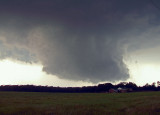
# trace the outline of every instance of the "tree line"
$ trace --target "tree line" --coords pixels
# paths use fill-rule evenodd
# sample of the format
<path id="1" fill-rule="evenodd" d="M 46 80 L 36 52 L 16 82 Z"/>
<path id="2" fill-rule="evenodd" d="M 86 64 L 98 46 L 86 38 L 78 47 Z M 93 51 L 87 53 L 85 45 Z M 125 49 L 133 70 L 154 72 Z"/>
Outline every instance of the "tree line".
<path id="1" fill-rule="evenodd" d="M 50 92 L 61 93 L 59 92 L 64 93 L 93 93 L 108 92 L 110 88 L 116 89 L 120 87 L 121 88 L 128 88 L 132 89 L 133 92 L 144 91 L 160 91 L 160 83 L 158 80 L 157 84 L 157 86 L 155 82 L 151 84 L 148 84 L 148 83 L 143 86 L 137 86 L 135 83 L 131 82 L 121 82 L 118 84 L 114 85 L 110 83 L 99 84 L 96 86 L 91 86 L 75 87 L 60 87 L 48 86 L 44 86 L 28 85 L 1 85 L 0 87 L 0 91 L 13 91 L 30 92 Z"/>

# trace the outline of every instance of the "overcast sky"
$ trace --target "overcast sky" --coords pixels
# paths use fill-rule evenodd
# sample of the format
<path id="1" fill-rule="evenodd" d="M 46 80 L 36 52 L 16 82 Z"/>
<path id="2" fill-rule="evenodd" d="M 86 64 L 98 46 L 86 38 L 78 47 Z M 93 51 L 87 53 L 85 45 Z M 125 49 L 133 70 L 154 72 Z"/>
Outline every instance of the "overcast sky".
<path id="1" fill-rule="evenodd" d="M 159 59 L 160 57 L 159 50 L 160 52 L 160 1 L 156 0 L 0 0 L 0 60 L 11 59 L 27 63 L 38 64 L 42 64 L 42 69 L 46 74 L 56 76 L 60 79 L 65 80 L 81 81 L 93 83 L 97 83 L 107 81 L 113 82 L 120 81 L 125 81 L 134 75 L 133 66 L 137 65 L 142 67 L 142 65 L 149 64 L 158 66 L 160 63 Z"/>

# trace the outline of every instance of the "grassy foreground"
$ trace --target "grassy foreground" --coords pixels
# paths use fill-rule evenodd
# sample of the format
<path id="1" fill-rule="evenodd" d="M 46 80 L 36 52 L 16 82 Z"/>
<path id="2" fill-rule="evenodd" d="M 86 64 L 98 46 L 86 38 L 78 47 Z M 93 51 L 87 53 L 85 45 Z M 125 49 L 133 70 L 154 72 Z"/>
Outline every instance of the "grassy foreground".
<path id="1" fill-rule="evenodd" d="M 160 92 L 148 92 L 126 93 L 117 94 L 101 93 L 46 93 L 26 92 L 0 92 L 0 115 L 7 114 L 23 114 L 27 115 L 34 114 L 41 115 L 39 114 L 54 115 L 95 115 L 116 114 L 123 114 L 121 115 L 128 114 L 141 114 L 139 115 L 146 114 L 160 114 Z"/>

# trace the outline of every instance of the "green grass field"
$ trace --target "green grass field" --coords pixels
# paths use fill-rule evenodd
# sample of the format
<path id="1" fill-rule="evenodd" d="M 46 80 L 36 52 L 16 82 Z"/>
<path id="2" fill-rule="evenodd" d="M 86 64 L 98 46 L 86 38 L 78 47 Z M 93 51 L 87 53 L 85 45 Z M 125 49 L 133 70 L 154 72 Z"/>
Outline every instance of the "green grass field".
<path id="1" fill-rule="evenodd" d="M 128 114 L 140 114 L 138 115 L 147 114 L 160 114 L 160 92 L 148 92 L 126 93 L 117 94 L 101 93 L 46 93 L 26 92 L 0 92 L 0 115 L 7 114 L 23 114 L 27 115 L 34 114 L 40 115 L 38 114 L 59 115 L 95 115 L 116 114 L 123 114 L 121 115 Z"/>

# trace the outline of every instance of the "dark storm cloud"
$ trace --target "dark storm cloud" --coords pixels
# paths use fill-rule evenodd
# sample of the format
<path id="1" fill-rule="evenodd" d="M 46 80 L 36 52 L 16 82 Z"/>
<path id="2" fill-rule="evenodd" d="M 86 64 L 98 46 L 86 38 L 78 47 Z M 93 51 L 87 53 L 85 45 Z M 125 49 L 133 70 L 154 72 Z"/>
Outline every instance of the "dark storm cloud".
<path id="1" fill-rule="evenodd" d="M 139 47 L 142 42 L 149 41 L 149 38 L 144 38 L 144 32 L 150 32 L 150 27 L 154 31 L 157 27 L 158 19 L 157 15 L 158 11 L 149 0 L 73 0 L 53 0 L 55 1 L 47 0 L 0 0 L 0 32 L 2 45 L 1 47 L 10 49 L 1 51 L 2 52 L 6 52 L 5 56 L 1 53 L 1 57 L 10 57 L 23 61 L 33 62 L 36 60 L 41 62 L 44 66 L 43 70 L 48 73 L 65 79 L 78 80 L 88 80 L 93 82 L 97 82 L 106 80 L 108 81 L 125 80 L 129 77 L 128 70 L 123 61 L 123 59 L 126 49 L 129 51 L 135 50 L 134 46 Z M 26 51 L 18 50 L 16 49 L 23 49 Z M 8 52 L 12 52 L 9 56 Z M 18 54 L 12 56 L 13 53 Z"/>

